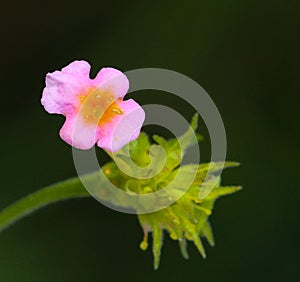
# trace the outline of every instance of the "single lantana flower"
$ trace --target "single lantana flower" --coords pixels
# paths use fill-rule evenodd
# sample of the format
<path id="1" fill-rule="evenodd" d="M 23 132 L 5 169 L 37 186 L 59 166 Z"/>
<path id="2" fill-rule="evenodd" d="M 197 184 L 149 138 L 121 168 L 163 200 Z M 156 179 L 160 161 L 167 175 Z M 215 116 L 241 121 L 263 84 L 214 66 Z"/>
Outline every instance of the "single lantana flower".
<path id="1" fill-rule="evenodd" d="M 127 100 L 123 100 L 129 88 L 129 82 L 126 76 L 120 71 L 116 69 L 108 67 L 100 70 L 94 79 L 89 78 L 90 66 L 86 61 L 74 61 L 60 71 L 55 71 L 46 75 L 46 86 L 43 91 L 41 102 L 47 112 L 54 114 L 61 114 L 65 116 L 66 120 L 60 131 L 60 137 L 66 142 L 72 146 L 79 149 L 90 149 L 97 143 L 98 146 L 109 151 L 115 152 L 131 141 L 138 137 L 145 118 L 145 113 L 141 106 L 132 99 Z"/>

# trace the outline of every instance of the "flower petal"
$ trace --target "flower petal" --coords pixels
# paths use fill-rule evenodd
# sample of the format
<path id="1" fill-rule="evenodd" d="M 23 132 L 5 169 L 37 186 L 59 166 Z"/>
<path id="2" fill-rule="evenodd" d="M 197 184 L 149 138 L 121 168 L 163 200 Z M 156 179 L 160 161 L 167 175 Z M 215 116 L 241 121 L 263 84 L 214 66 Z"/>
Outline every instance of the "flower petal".
<path id="1" fill-rule="evenodd" d="M 90 66 L 87 62 L 83 61 L 75 61 L 67 66 L 60 71 L 56 71 L 52 73 L 48 73 L 46 76 L 46 86 L 43 91 L 41 102 L 47 112 L 51 113 L 62 114 L 66 115 L 71 114 L 78 106 L 79 100 L 75 97 L 85 90 L 91 83 L 89 76 Z"/>
<path id="2" fill-rule="evenodd" d="M 120 115 L 116 115 L 112 118 L 110 122 L 102 125 L 99 129 L 99 140 L 97 143 L 98 146 L 113 152 L 117 151 L 129 142 L 134 140 L 138 137 L 145 118 L 145 113 L 141 106 L 133 100 L 131 99 L 126 101 L 117 101 L 116 103 L 123 113 Z"/>
<path id="3" fill-rule="evenodd" d="M 88 124 L 84 121 L 80 115 L 75 116 L 68 116 L 63 126 L 60 131 L 60 136 L 65 142 L 74 147 L 80 149 L 86 150 L 92 148 L 95 144 L 97 140 L 97 125 L 92 124 Z"/>
<path id="4" fill-rule="evenodd" d="M 79 60 L 81 61 L 75 61 L 71 63 L 67 66 L 62 69 L 62 72 L 67 73 L 68 73 L 74 76 L 76 75 L 80 77 L 89 78 L 90 68 L 91 68 L 89 63 L 83 60 Z"/>
<path id="5" fill-rule="evenodd" d="M 116 99 L 119 98 L 123 98 L 126 94 L 129 88 L 129 82 L 127 77 L 120 71 L 116 69 L 112 68 L 102 68 L 98 73 L 94 80 L 93 81 L 93 85 L 98 88 L 102 90 L 112 92 Z"/>

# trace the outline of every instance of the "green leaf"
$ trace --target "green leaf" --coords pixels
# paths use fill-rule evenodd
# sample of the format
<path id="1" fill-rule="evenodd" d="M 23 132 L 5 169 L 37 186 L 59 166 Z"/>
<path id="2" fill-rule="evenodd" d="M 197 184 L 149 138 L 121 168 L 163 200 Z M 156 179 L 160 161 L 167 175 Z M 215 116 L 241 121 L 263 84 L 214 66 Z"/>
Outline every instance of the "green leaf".
<path id="1" fill-rule="evenodd" d="M 206 222 L 203 227 L 201 234 L 204 238 L 205 237 L 210 245 L 210 246 L 214 246 L 215 244 L 214 238 L 211 226 L 209 222 L 210 221 L 206 221 Z"/>
<path id="2" fill-rule="evenodd" d="M 153 135 L 153 137 L 152 137 L 155 142 L 165 148 L 166 148 L 167 142 L 167 140 L 162 137 L 158 135 Z"/>
<path id="3" fill-rule="evenodd" d="M 183 257 L 183 258 L 188 259 L 189 257 L 187 249 L 187 243 L 185 238 L 181 238 L 183 239 L 179 239 L 179 245 L 181 253 Z"/>
<path id="4" fill-rule="evenodd" d="M 153 247 L 154 265 L 154 269 L 157 270 L 159 266 L 160 260 L 161 251 L 162 245 L 163 231 L 161 227 L 156 224 L 155 224 L 152 226 L 153 230 L 153 234 L 152 232 L 153 240 Z"/>
<path id="5" fill-rule="evenodd" d="M 240 186 L 220 186 L 222 187 L 217 187 L 213 189 L 209 195 L 204 199 L 208 201 L 214 200 L 222 196 L 224 196 L 232 194 L 241 190 L 243 188 Z"/>
<path id="6" fill-rule="evenodd" d="M 226 169 L 226 168 L 239 166 L 239 163 L 235 162 L 213 162 L 209 163 L 199 164 L 197 175 L 195 179 L 195 184 L 196 184 L 200 185 L 205 179 L 208 181 L 213 181 L 215 177 L 214 174 L 218 172 L 220 172 L 221 169 Z M 204 190 L 203 193 L 204 195 Z"/>
<path id="7" fill-rule="evenodd" d="M 181 150 L 184 152 L 187 148 L 192 146 L 196 144 L 200 138 L 201 135 L 195 133 L 196 130 L 198 125 L 198 118 L 199 116 L 196 112 L 192 118 L 190 125 L 190 128 L 188 129 L 186 133 L 179 137 L 179 142 L 181 146 Z"/>
<path id="8" fill-rule="evenodd" d="M 164 138 L 157 135 L 153 135 L 153 140 L 163 147 L 166 151 L 167 155 L 167 161 L 166 168 L 170 170 L 171 169 L 173 169 L 181 163 L 182 157 L 185 152 L 187 148 L 195 144 L 200 140 L 203 139 L 201 135 L 194 132 L 197 128 L 198 122 L 198 114 L 195 114 L 192 119 L 190 125 L 190 126 L 185 133 L 178 138 L 178 140 L 176 139 L 165 140 Z"/>
<path id="9" fill-rule="evenodd" d="M 212 162 L 208 163 L 200 164 L 198 170 L 199 173 L 203 172 L 207 172 L 208 170 L 211 174 L 212 173 L 219 171 L 220 169 L 224 169 L 230 167 L 236 167 L 240 165 L 238 162 Z"/>
<path id="10" fill-rule="evenodd" d="M 132 159 L 136 164 L 137 165 L 141 167 L 146 167 L 150 162 L 149 152 L 150 148 L 151 145 L 148 136 L 144 133 L 142 131 L 137 139 L 129 143 L 129 150 L 130 156 Z"/>
<path id="11" fill-rule="evenodd" d="M 204 248 L 200 238 L 196 230 L 196 226 L 188 220 L 186 218 L 182 217 L 182 221 L 185 227 L 187 232 L 191 234 L 193 240 L 195 245 L 199 252 L 202 256 L 204 259 L 206 256 L 205 250 Z"/>

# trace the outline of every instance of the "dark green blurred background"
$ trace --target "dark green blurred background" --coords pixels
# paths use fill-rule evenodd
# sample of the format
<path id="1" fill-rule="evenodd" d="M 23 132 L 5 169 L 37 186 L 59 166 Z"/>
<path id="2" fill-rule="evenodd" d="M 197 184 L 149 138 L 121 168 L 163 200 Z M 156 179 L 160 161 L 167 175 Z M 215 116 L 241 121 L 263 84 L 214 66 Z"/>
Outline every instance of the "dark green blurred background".
<path id="1" fill-rule="evenodd" d="M 0 234 L 0 281 L 83 281 L 283 281 L 299 281 L 299 199 L 299 166 L 296 157 L 299 152 L 299 135 L 296 129 L 299 118 L 299 39 L 299 1 L 220 0 L 216 1 L 128 1 L 117 2 L 101 1 L 64 2 L 55 0 L 47 2 L 40 1 L 6 2 L 1 9 L 1 143 L 1 177 L 0 208 L 4 207 L 15 200 L 46 185 L 75 175 L 70 147 L 59 139 L 58 131 L 63 121 L 63 116 L 49 116 L 39 103 L 46 73 L 59 69 L 76 59 L 85 59 L 91 63 L 94 75 L 101 66 L 114 66 L 124 71 L 143 67 L 158 67 L 178 71 L 197 81 L 211 95 L 223 118 L 228 138 L 228 160 L 241 161 L 242 167 L 224 171 L 224 184 L 243 184 L 244 190 L 236 195 L 219 200 L 211 220 L 217 245 L 212 249 L 206 244 L 208 258 L 204 261 L 190 244 L 190 260 L 186 261 L 180 256 L 176 243 L 166 237 L 159 271 L 152 271 L 152 252 L 143 253 L 138 247 L 142 234 L 136 216 L 118 213 L 101 205 L 93 199 L 75 200 L 54 205 L 39 211 Z M 141 103 L 160 103 L 161 94 L 139 95 L 131 95 Z M 209 151 L 209 137 L 201 124 L 206 140 L 203 144 L 205 157 Z M 191 117 L 192 111 L 182 112 L 183 116 Z M 179 102 L 169 101 L 181 109 Z"/>

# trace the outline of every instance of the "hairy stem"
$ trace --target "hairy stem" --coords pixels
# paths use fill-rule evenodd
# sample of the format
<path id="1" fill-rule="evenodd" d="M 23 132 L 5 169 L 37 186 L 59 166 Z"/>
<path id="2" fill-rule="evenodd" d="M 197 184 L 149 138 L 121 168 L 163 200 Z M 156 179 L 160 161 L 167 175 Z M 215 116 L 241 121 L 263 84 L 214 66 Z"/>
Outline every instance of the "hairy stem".
<path id="1" fill-rule="evenodd" d="M 69 199 L 76 198 L 91 197 L 82 184 L 78 177 L 75 177 L 62 182 L 57 183 L 37 191 L 12 204 L 0 212 L 0 232 L 2 231 L 20 219 L 30 214 L 36 210 L 43 207 L 56 202 Z M 91 180 L 97 175 L 97 173 L 93 173 L 85 176 L 86 179 Z"/>

